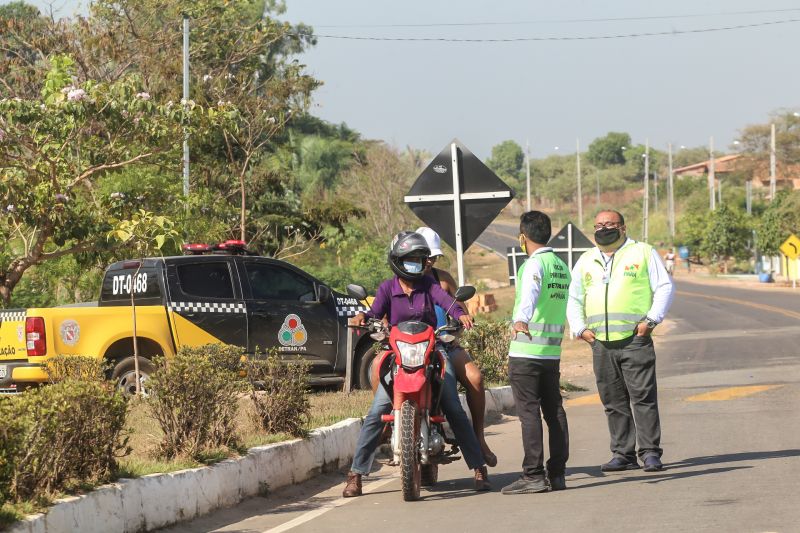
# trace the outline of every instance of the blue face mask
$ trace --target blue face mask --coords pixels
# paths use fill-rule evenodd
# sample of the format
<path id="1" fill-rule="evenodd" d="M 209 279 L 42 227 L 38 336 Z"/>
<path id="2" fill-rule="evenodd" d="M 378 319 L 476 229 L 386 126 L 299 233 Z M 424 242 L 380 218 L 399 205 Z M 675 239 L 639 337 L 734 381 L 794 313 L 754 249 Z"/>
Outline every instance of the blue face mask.
<path id="1" fill-rule="evenodd" d="M 403 260 L 403 269 L 407 272 L 411 274 L 421 273 L 423 270 L 423 266 L 421 261 L 415 261 Z"/>

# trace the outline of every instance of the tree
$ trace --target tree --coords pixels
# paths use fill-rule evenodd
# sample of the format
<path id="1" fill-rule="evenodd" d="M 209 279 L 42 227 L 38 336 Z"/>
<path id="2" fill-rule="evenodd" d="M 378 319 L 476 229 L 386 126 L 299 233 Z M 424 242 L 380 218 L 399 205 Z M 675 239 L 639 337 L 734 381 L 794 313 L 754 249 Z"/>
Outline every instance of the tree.
<path id="1" fill-rule="evenodd" d="M 369 143 L 363 158 L 352 167 L 339 190 L 340 194 L 346 194 L 365 213 L 364 222 L 364 232 L 374 239 L 385 241 L 399 231 L 418 226 L 417 219 L 403 201 L 403 197 L 418 174 L 422 170 L 409 158 L 383 143 Z"/>
<path id="2" fill-rule="evenodd" d="M 523 150 L 514 140 L 506 140 L 492 148 L 491 157 L 486 161 L 486 165 L 491 169 L 505 182 L 515 190 L 520 191 L 521 187 L 520 176 L 525 157 Z"/>
<path id="3" fill-rule="evenodd" d="M 214 109 L 203 109 L 189 101 L 184 105 L 159 105 L 145 92 L 140 91 L 134 79 L 125 79 L 109 84 L 89 81 L 75 86 L 72 81 L 74 63 L 68 56 L 51 58 L 51 67 L 41 88 L 42 96 L 36 99 L 13 98 L 0 100 L 0 170 L 4 178 L 0 183 L 0 204 L 6 207 L 0 221 L 0 238 L 6 244 L 0 251 L 0 297 L 7 306 L 13 290 L 27 270 L 35 265 L 67 255 L 104 249 L 105 245 L 96 235 L 108 232 L 111 219 L 125 219 L 132 211 L 130 205 L 117 196 L 100 194 L 104 182 L 123 170 L 178 161 L 176 154 L 184 126 L 200 137 L 225 113 Z"/>
<path id="4" fill-rule="evenodd" d="M 47 58 L 54 53 L 61 53 L 65 43 L 70 42 L 67 22 L 58 22 L 42 16 L 36 7 L 20 1 L 0 6 L 0 97 L 13 98 L 13 97 L 30 98 L 38 96 L 42 77 L 47 68 Z"/>
<path id="5" fill-rule="evenodd" d="M 778 255 L 780 245 L 792 234 L 800 233 L 800 192 L 778 191 L 774 200 L 766 208 L 761 218 L 757 231 L 759 251 L 766 255 Z"/>
<path id="6" fill-rule="evenodd" d="M 675 169 L 703 162 L 709 160 L 709 152 L 708 147 L 701 146 L 685 148 L 677 148 L 673 146 L 673 168 Z"/>
<path id="7" fill-rule="evenodd" d="M 572 156 L 551 155 L 543 159 L 532 162 L 532 175 L 536 177 L 532 184 L 532 188 L 540 198 L 545 198 L 556 203 L 574 201 L 577 190 L 576 179 L 576 158 Z M 588 181 L 587 176 L 591 176 L 591 172 L 583 172 L 583 178 Z"/>
<path id="8" fill-rule="evenodd" d="M 700 248 L 700 252 L 712 261 L 722 263 L 724 272 L 727 273 L 727 259 L 731 257 L 739 258 L 746 257 L 747 253 L 746 245 L 751 231 L 750 225 L 741 211 L 730 208 L 727 204 L 723 204 L 707 215 L 707 223 Z"/>
<path id="9" fill-rule="evenodd" d="M 629 134 L 617 132 L 610 132 L 603 137 L 596 138 L 589 146 L 587 152 L 587 160 L 594 165 L 602 169 L 617 165 L 623 165 L 626 163 L 625 154 L 625 150 L 631 146 L 631 138 Z"/>

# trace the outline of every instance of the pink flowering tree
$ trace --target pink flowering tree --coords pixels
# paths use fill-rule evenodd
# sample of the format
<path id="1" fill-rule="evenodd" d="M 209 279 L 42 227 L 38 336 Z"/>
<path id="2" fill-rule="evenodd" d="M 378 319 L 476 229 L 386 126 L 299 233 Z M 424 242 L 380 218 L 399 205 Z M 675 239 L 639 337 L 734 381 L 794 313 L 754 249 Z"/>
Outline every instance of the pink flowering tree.
<path id="1" fill-rule="evenodd" d="M 125 220 L 133 212 L 118 195 L 101 193 L 103 181 L 138 167 L 153 167 L 180 175 L 180 151 L 185 127 L 199 138 L 223 122 L 233 110 L 205 109 L 190 102 L 175 104 L 157 102 L 138 87 L 135 79 L 122 79 L 111 83 L 75 82 L 73 61 L 67 55 L 50 58 L 51 68 L 42 85 L 40 99 L 7 98 L 0 100 L 0 240 L 0 302 L 7 307 L 15 287 L 29 268 L 69 254 L 97 251 L 109 246 L 105 236 L 115 220 Z"/>

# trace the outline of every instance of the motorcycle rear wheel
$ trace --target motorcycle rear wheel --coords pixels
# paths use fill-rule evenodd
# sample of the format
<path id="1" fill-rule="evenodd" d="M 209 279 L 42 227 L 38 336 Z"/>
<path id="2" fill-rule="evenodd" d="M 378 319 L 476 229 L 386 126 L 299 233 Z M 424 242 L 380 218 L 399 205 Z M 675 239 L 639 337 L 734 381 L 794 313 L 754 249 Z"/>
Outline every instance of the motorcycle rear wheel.
<path id="1" fill-rule="evenodd" d="M 402 404 L 400 413 L 401 425 L 401 455 L 400 459 L 401 469 L 401 481 L 404 501 L 414 501 L 419 499 L 421 483 L 421 468 L 419 454 L 419 415 L 416 405 L 407 400 Z"/>

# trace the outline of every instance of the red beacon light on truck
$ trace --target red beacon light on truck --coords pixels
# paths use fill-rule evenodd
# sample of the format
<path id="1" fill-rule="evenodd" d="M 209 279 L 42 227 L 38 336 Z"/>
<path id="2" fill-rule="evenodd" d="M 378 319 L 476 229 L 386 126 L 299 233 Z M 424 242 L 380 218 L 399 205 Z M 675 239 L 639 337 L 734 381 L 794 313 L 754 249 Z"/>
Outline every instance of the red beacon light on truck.
<path id="1" fill-rule="evenodd" d="M 236 255 L 245 255 L 249 253 L 247 249 L 246 242 L 242 240 L 227 240 L 218 244 L 214 247 L 214 251 L 218 253 Z"/>
<path id="2" fill-rule="evenodd" d="M 208 254 L 231 255 L 249 255 L 253 254 L 247 248 L 245 241 L 239 240 L 226 240 L 226 241 L 213 245 L 194 243 L 181 245 L 184 255 L 203 255 Z"/>
<path id="3" fill-rule="evenodd" d="M 212 247 L 209 244 L 193 243 L 182 244 L 182 248 L 184 255 L 201 255 L 212 251 Z"/>

